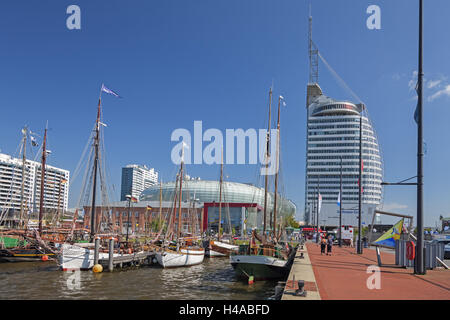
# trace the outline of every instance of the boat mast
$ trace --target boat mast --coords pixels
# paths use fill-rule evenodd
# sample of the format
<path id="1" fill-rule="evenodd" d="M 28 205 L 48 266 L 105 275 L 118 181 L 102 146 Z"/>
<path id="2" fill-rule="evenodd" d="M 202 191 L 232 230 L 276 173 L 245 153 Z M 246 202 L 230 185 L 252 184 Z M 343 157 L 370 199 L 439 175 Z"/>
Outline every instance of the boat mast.
<path id="1" fill-rule="evenodd" d="M 183 174 L 184 154 L 184 145 L 183 143 L 182 149 L 182 153 L 180 171 L 180 182 L 179 201 L 179 208 L 177 230 L 177 240 L 180 239 L 181 233 L 181 210 L 182 190 Z"/>
<path id="2" fill-rule="evenodd" d="M 223 149 L 222 147 L 221 164 L 220 178 L 219 191 L 219 212 L 218 231 L 218 241 L 222 240 L 221 239 L 221 231 L 220 233 L 221 225 L 221 215 L 222 197 L 222 191 L 223 173 Z"/>
<path id="3" fill-rule="evenodd" d="M 168 223 L 166 233 L 166 237 L 167 239 L 171 239 L 173 240 L 174 235 L 173 231 L 174 229 L 175 219 L 177 207 L 177 193 L 179 177 L 179 174 L 177 174 L 176 177 L 174 190 L 175 190 L 174 194 L 173 203 L 173 210 L 171 210 L 167 216 L 168 216 Z"/>
<path id="4" fill-rule="evenodd" d="M 267 208 L 268 186 L 268 169 L 270 153 L 269 149 L 270 143 L 270 136 L 271 118 L 271 114 L 272 92 L 272 88 L 271 86 L 269 93 L 269 105 L 268 126 L 268 130 L 266 140 L 266 166 L 265 185 L 264 206 L 263 227 L 263 239 L 264 241 L 266 237 L 265 232 L 266 234 L 266 226 Z"/>
<path id="5" fill-rule="evenodd" d="M 96 229 L 95 227 L 96 219 L 95 214 L 96 190 L 97 176 L 97 172 L 99 153 L 99 134 L 100 124 L 101 102 L 101 94 L 102 90 L 100 90 L 100 93 L 98 105 L 97 116 L 95 130 L 94 146 L 95 150 L 94 166 L 93 177 L 92 201 L 91 210 L 91 222 L 90 235 L 91 241 L 93 241 Z"/>
<path id="6" fill-rule="evenodd" d="M 21 201 L 20 218 L 19 227 L 22 227 L 24 224 L 24 220 L 23 222 L 24 216 L 24 189 L 25 181 L 26 161 L 26 151 L 27 135 L 28 129 L 26 126 L 22 129 L 23 137 L 23 147 L 22 168 L 22 175 L 21 196 Z"/>
<path id="7" fill-rule="evenodd" d="M 39 225 L 38 229 L 40 235 L 42 231 L 43 208 L 44 192 L 45 169 L 46 157 L 46 144 L 47 130 L 47 126 L 45 129 L 43 145 L 42 153 L 41 168 L 41 178 L 40 195 L 40 199 L 39 220 Z"/>
<path id="8" fill-rule="evenodd" d="M 277 234 L 276 230 L 277 230 L 276 218 L 277 202 L 278 178 L 279 163 L 279 159 L 280 153 L 279 155 L 280 141 L 280 109 L 281 101 L 283 97 L 279 95 L 278 108 L 277 130 L 277 140 L 276 159 L 275 180 L 274 202 L 273 211 L 273 235 L 274 239 L 278 240 Z"/>
<path id="9" fill-rule="evenodd" d="M 160 182 L 160 189 L 159 200 L 160 204 L 159 211 L 159 228 L 160 228 L 162 224 L 162 219 L 161 221 L 162 217 L 162 179 Z"/>

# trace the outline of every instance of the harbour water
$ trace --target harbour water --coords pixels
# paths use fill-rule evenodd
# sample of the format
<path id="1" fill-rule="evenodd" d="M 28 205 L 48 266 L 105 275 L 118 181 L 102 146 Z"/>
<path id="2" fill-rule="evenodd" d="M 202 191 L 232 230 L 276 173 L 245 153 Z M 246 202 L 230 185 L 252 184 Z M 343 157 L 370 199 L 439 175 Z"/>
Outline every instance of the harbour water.
<path id="1" fill-rule="evenodd" d="M 149 266 L 121 271 L 95 273 L 91 271 L 67 272 L 58 271 L 57 265 L 51 262 L 0 263 L 0 299 L 90 299 L 179 300 L 257 300 L 266 299 L 274 294 L 276 281 L 262 281 L 249 285 L 244 281 L 236 278 L 228 258 L 219 258 L 217 259 L 205 259 L 202 264 L 184 268 L 164 269 L 158 266 Z"/>

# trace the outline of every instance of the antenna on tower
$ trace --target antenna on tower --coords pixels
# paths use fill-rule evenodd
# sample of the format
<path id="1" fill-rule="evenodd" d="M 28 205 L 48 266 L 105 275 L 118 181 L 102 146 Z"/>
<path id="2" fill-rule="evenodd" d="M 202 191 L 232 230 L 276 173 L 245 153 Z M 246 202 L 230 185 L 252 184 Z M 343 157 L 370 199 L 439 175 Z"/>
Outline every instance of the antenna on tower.
<path id="1" fill-rule="evenodd" d="M 318 50 L 312 39 L 312 21 L 311 8 L 311 4 L 309 4 L 309 31 L 308 38 L 309 60 L 309 82 L 310 84 L 314 83 L 318 83 Z"/>

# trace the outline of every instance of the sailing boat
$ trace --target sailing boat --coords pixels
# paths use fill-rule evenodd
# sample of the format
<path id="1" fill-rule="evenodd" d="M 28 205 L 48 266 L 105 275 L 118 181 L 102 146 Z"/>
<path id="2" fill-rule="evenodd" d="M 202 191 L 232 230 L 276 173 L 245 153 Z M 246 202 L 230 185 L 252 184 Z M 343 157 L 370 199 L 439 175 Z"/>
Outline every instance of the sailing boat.
<path id="1" fill-rule="evenodd" d="M 107 88 L 102 83 L 102 87 L 100 91 L 95 128 L 93 139 L 94 157 L 93 161 L 92 182 L 92 202 L 90 214 L 91 218 L 90 223 L 90 231 L 89 235 L 90 239 L 90 243 L 76 243 L 72 244 L 67 242 L 63 244 L 58 257 L 60 267 L 63 271 L 74 270 L 88 270 L 94 266 L 94 238 L 106 238 L 106 239 L 117 236 L 117 234 L 110 233 L 102 234 L 97 230 L 100 223 L 100 221 L 96 221 L 96 200 L 97 178 L 100 161 L 99 151 L 100 139 L 100 130 L 102 126 L 106 126 L 100 121 L 101 111 L 101 98 L 102 92 L 104 92 L 118 96 L 115 92 Z M 133 255 L 131 248 L 128 248 L 127 253 L 120 253 L 116 250 L 113 254 L 114 257 L 121 256 Z M 109 253 L 100 251 L 99 252 L 99 260 L 106 259 L 109 255 Z M 100 190 L 105 191 L 104 186 L 101 186 Z M 101 170 L 100 171 L 100 177 L 102 177 Z"/>
<path id="2" fill-rule="evenodd" d="M 179 181 L 178 210 L 178 217 L 176 234 L 176 238 L 171 243 L 163 242 L 163 246 L 156 254 L 156 258 L 159 264 L 164 268 L 169 268 L 195 265 L 203 262 L 205 253 L 205 249 L 191 243 L 188 239 L 181 237 L 181 215 L 182 194 L 183 176 L 184 154 L 184 149 L 185 145 L 183 141 L 182 150 L 181 163 L 177 181 Z M 169 226 L 166 233 L 166 239 L 173 235 L 174 216 L 169 215 Z M 174 209 L 171 213 L 176 214 L 177 190 L 177 182 L 176 184 L 174 202 Z"/>
<path id="3" fill-rule="evenodd" d="M 0 250 L 0 261 L 13 262 L 29 262 L 42 260 L 47 261 L 49 256 L 53 256 L 55 253 L 55 249 L 46 244 L 41 238 L 43 235 L 43 230 L 42 226 L 44 198 L 45 173 L 47 152 L 46 148 L 47 132 L 47 126 L 45 129 L 42 152 L 41 169 L 40 197 L 39 222 L 39 227 L 38 231 L 28 229 L 28 219 L 25 219 L 24 208 L 24 192 L 26 165 L 26 148 L 27 138 L 29 131 L 27 127 L 22 129 L 23 138 L 22 141 L 23 145 L 22 162 L 22 174 L 21 197 L 21 206 L 19 224 L 17 229 L 9 230 L 8 234 L 16 236 L 17 245 L 11 248 L 4 248 Z M 6 238 L 2 237 L 2 241 Z"/>
<path id="4" fill-rule="evenodd" d="M 212 240 L 207 241 L 206 251 L 206 255 L 210 257 L 225 257 L 230 256 L 232 252 L 238 252 L 239 246 L 233 244 L 233 236 L 231 230 L 231 225 L 230 221 L 229 208 L 228 209 L 227 215 L 229 226 L 231 238 L 229 243 L 222 241 L 221 237 L 222 237 L 221 233 L 222 207 L 222 202 L 223 180 L 223 149 L 222 151 L 221 164 L 219 188 L 219 210 L 218 233 L 217 240 Z"/>
<path id="5" fill-rule="evenodd" d="M 277 142 L 276 166 L 275 183 L 275 197 L 273 209 L 273 222 L 272 235 L 266 234 L 266 223 L 268 192 L 268 176 L 267 172 L 269 161 L 266 161 L 265 190 L 264 204 L 263 233 L 260 237 L 254 228 L 249 245 L 241 245 L 238 253 L 230 256 L 230 262 L 235 271 L 236 275 L 239 277 L 257 280 L 286 278 L 289 272 L 294 257 L 295 251 L 288 244 L 282 245 L 278 242 L 281 235 L 281 227 L 277 233 L 276 214 L 277 210 L 276 205 L 278 181 L 278 164 L 280 144 L 279 138 L 280 128 L 280 106 L 284 98 L 280 95 L 278 103 Z M 270 141 L 270 124 L 272 93 L 272 88 L 270 88 L 269 95 L 269 119 L 267 139 L 266 160 L 270 157 L 269 151 Z M 262 245 L 256 245 L 256 240 L 260 241 Z"/>

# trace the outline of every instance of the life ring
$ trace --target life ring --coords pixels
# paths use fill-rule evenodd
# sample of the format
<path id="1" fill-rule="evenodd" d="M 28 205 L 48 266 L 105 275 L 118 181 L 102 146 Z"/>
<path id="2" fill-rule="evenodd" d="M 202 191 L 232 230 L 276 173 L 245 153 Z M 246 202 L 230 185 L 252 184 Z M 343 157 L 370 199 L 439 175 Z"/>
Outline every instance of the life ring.
<path id="1" fill-rule="evenodd" d="M 410 241 L 406 243 L 406 256 L 408 260 L 414 260 L 415 256 L 415 245 L 413 241 Z"/>

